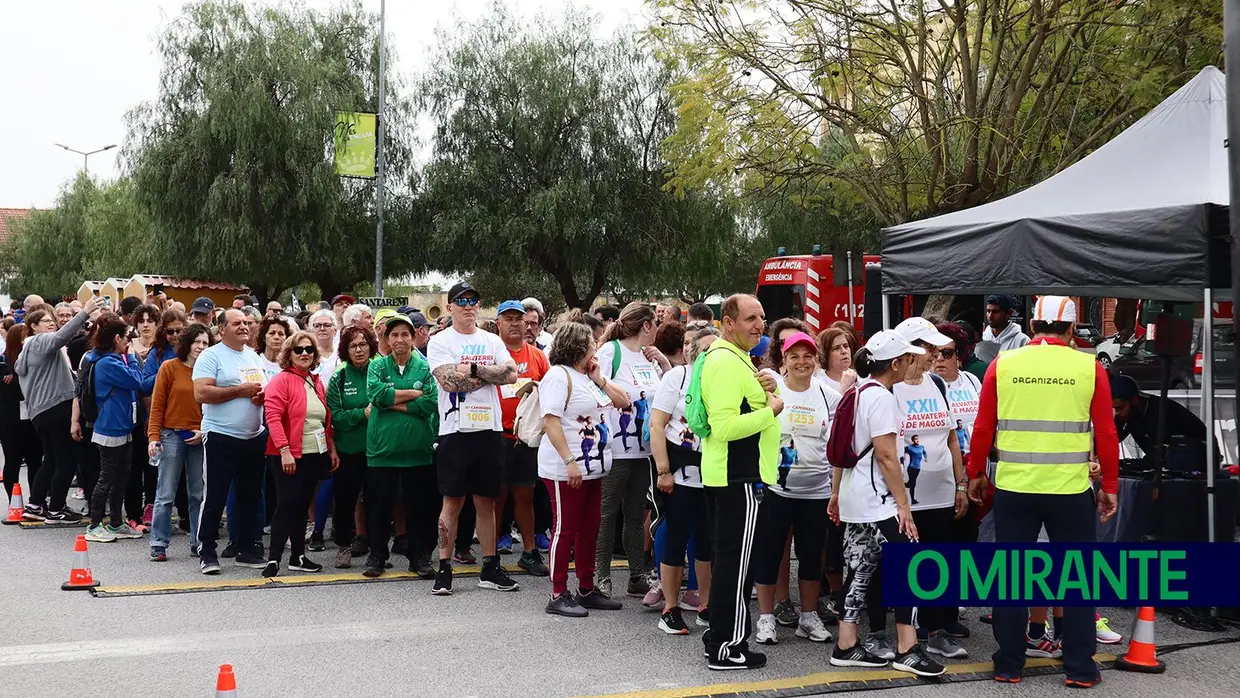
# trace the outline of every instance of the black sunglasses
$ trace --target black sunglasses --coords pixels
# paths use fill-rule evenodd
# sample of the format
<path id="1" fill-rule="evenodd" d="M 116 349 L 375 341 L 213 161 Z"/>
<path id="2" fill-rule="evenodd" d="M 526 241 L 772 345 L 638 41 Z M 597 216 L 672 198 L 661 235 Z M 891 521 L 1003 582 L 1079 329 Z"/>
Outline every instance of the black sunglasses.
<path id="1" fill-rule="evenodd" d="M 939 352 L 940 356 L 945 359 L 953 359 L 956 355 L 956 349 L 952 348 L 940 349 Z"/>
<path id="2" fill-rule="evenodd" d="M 312 346 L 295 346 L 291 348 L 291 353 L 300 355 L 304 354 L 312 354 L 316 352 L 316 348 Z"/>

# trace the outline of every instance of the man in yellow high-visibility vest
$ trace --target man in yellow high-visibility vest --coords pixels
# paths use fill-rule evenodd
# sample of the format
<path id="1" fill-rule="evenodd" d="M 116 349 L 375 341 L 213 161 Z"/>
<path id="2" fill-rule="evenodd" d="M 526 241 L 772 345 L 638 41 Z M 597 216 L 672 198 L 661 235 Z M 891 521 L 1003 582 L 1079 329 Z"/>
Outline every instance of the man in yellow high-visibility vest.
<path id="1" fill-rule="evenodd" d="M 1095 508 L 1104 522 L 1114 515 L 1117 503 L 1119 447 L 1112 411 L 1109 379 L 1104 368 L 1090 355 L 1074 350 L 1070 344 L 1077 316 L 1075 302 L 1065 297 L 1041 296 L 1036 303 L 1030 324 L 1035 338 L 1025 347 L 1001 353 L 985 374 L 971 445 L 968 471 L 970 498 L 980 505 L 988 485 L 986 470 L 992 444 L 997 450 L 993 509 L 996 543 L 1034 543 L 1044 525 L 1051 542 L 1094 542 L 1096 534 L 1093 512 Z M 1056 644 L 1061 640 L 1066 686 L 1091 687 L 1101 679 L 1092 657 L 1095 651 L 1094 607 L 1066 607 L 1060 629 L 1056 629 Z M 996 682 L 1019 683 L 1025 660 L 1028 608 L 996 607 L 993 611 L 993 629 L 999 648 L 993 656 Z M 1090 482 L 1091 423 L 1102 474 L 1100 490 L 1096 497 Z"/>

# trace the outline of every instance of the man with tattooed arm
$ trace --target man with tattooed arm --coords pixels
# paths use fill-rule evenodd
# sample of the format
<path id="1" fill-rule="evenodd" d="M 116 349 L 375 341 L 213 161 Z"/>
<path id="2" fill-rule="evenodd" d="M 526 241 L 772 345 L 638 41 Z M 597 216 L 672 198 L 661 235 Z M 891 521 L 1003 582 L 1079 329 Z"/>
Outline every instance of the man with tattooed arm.
<path id="1" fill-rule="evenodd" d="M 483 554 L 483 565 L 478 587 L 503 591 L 516 591 L 520 586 L 509 577 L 500 564 L 496 549 L 495 500 L 501 489 L 505 454 L 498 386 L 514 383 L 518 376 L 518 369 L 502 339 L 476 326 L 481 296 L 471 285 L 462 282 L 453 286 L 447 295 L 453 324 L 431 337 L 428 347 L 428 358 L 432 374 L 438 383 L 439 439 L 436 456 L 438 481 L 443 503 L 438 525 L 439 568 L 431 593 L 449 596 L 452 592 L 452 555 L 461 511 L 467 495 L 472 495 L 476 511 L 476 529 Z"/>

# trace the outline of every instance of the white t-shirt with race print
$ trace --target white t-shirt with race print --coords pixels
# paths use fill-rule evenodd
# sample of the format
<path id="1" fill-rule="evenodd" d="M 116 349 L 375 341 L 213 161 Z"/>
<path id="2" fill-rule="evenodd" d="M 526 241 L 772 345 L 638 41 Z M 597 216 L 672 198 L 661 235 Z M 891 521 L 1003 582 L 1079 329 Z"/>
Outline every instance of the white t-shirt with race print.
<path id="1" fill-rule="evenodd" d="M 793 391 L 782 377 L 779 381 L 779 395 L 784 401 L 784 408 L 779 416 L 781 428 L 780 458 L 779 465 L 780 481 L 770 488 L 781 496 L 794 499 L 825 499 L 831 496 L 832 467 L 827 460 L 826 451 L 827 438 L 836 408 L 843 396 L 813 377 L 807 390 L 799 392 Z"/>
<path id="2" fill-rule="evenodd" d="M 980 380 L 966 371 L 961 370 L 956 380 L 947 384 L 948 399 L 952 410 L 959 424 L 952 423 L 954 433 L 960 445 L 962 454 L 967 456 L 972 435 L 973 426 L 979 409 L 981 384 Z"/>
<path id="3" fill-rule="evenodd" d="M 662 435 L 669 443 L 699 452 L 701 448 L 700 440 L 689 427 L 685 415 L 685 398 L 692 370 L 691 366 L 675 366 L 664 375 L 654 397 L 652 409 L 667 413 L 670 417 Z M 674 475 L 675 484 L 697 488 L 702 488 L 700 467 L 681 467 Z M 652 434 L 652 438 L 658 437 Z"/>
<path id="4" fill-rule="evenodd" d="M 585 375 L 572 368 L 557 365 L 552 367 L 539 384 L 539 403 L 544 415 L 558 416 L 569 449 L 576 458 L 583 480 L 600 479 L 610 470 L 613 456 L 607 442 L 607 431 L 601 428 L 612 405 L 610 398 Z M 538 473 L 540 477 L 556 481 L 568 481 L 568 468 L 545 433 L 538 448 Z M 572 380 L 572 394 L 568 394 L 569 376 Z"/>
<path id="5" fill-rule="evenodd" d="M 913 385 L 903 382 L 893 385 L 893 392 L 902 410 L 901 437 L 897 444 L 906 486 L 909 491 L 911 509 L 915 511 L 951 507 L 955 499 L 955 480 L 948 440 L 955 437 L 955 416 L 931 374 L 926 373 L 919 384 Z"/>
<path id="6" fill-rule="evenodd" d="M 838 484 L 840 519 L 848 523 L 873 523 L 896 517 L 896 505 L 878 465 L 874 460 L 874 452 L 871 448 L 852 469 L 845 469 Z M 869 382 L 878 386 L 859 392 L 855 407 L 853 445 L 854 452 L 859 454 L 871 445 L 872 439 L 886 435 L 897 435 L 900 429 L 903 413 L 894 395 L 874 379 L 866 379 L 858 381 L 857 390 Z"/>
<path id="7" fill-rule="evenodd" d="M 659 369 L 639 351 L 632 351 L 619 342 L 607 342 L 595 352 L 602 376 L 625 388 L 633 403 L 627 408 L 612 410 L 608 418 L 608 425 L 611 447 L 617 459 L 638 459 L 650 456 L 649 445 L 642 437 L 643 428 L 649 420 L 650 405 L 654 398 L 660 379 Z M 621 362 L 615 375 L 611 375 L 616 346 L 621 353 Z"/>
<path id="8" fill-rule="evenodd" d="M 439 435 L 461 432 L 484 431 L 502 431 L 502 422 L 499 395 L 496 385 L 484 384 L 479 389 L 464 393 L 451 392 L 440 387 L 438 393 Z M 502 340 L 498 336 L 478 328 L 471 334 L 462 334 L 450 326 L 430 338 L 427 358 L 432 372 L 441 367 L 470 363 L 487 366 L 512 362 L 511 356 Z"/>

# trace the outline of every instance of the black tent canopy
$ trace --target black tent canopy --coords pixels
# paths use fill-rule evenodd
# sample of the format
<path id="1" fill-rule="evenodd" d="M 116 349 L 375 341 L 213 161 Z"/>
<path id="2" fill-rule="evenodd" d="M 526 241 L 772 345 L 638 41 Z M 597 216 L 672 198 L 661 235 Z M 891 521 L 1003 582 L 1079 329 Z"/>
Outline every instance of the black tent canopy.
<path id="1" fill-rule="evenodd" d="M 886 294 L 970 293 L 1059 294 L 1197 301 L 1205 288 L 1230 288 L 1225 78 L 1216 67 L 1207 67 L 1143 118 L 1085 158 L 1033 187 L 985 205 L 882 230 L 882 288 Z"/>

